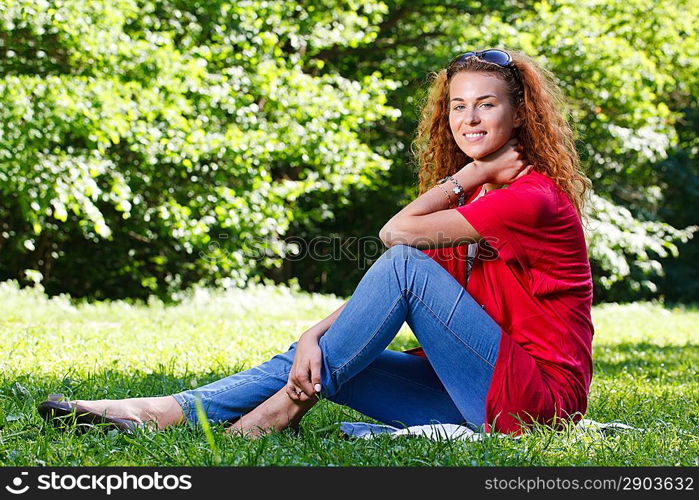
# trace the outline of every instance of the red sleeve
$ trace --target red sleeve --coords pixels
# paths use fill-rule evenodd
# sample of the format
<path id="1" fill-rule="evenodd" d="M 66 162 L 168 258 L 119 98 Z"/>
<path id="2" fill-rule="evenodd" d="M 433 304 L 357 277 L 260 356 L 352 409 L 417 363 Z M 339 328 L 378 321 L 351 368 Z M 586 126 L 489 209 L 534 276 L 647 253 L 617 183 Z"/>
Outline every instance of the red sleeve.
<path id="1" fill-rule="evenodd" d="M 545 228 L 550 225 L 557 211 L 557 199 L 555 190 L 549 185 L 540 181 L 543 176 L 528 174 L 506 188 L 495 190 L 469 204 L 456 208 L 464 216 L 490 246 L 498 250 L 499 256 L 506 261 L 517 261 L 525 268 L 530 268 L 540 255 L 543 249 L 542 240 L 545 236 Z"/>

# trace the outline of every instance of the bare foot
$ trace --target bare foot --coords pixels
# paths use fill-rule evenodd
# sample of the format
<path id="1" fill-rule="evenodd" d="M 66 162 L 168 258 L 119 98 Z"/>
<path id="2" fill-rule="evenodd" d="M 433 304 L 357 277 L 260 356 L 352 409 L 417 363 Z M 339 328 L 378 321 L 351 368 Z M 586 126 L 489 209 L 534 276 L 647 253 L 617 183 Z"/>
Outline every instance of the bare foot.
<path id="1" fill-rule="evenodd" d="M 171 425 L 175 425 L 184 422 L 184 416 L 181 408 L 173 396 L 133 398 L 118 400 L 78 400 L 72 401 L 86 409 L 106 416 L 132 420 L 139 424 L 143 424 L 161 430 Z"/>
<path id="2" fill-rule="evenodd" d="M 317 401 L 316 397 L 304 402 L 292 401 L 286 393 L 285 387 L 281 389 L 249 413 L 244 415 L 224 432 L 231 434 L 239 434 L 253 439 L 272 432 L 280 431 L 288 427 L 297 426 L 303 417 Z"/>

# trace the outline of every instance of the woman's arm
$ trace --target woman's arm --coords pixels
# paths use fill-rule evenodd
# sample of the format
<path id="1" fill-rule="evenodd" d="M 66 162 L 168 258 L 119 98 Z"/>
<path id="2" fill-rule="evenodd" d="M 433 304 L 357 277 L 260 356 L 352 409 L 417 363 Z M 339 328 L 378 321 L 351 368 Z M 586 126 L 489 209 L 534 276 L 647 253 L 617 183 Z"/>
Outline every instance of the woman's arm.
<path id="1" fill-rule="evenodd" d="M 319 340 L 335 321 L 347 304 L 346 302 L 328 316 L 304 332 L 297 343 L 293 363 L 290 371 L 286 388 L 287 395 L 294 401 L 307 401 L 320 392 L 322 359 L 322 355 L 319 345 Z"/>
<path id="2" fill-rule="evenodd" d="M 442 186 L 436 186 L 424 193 L 391 218 L 380 231 L 379 236 L 384 244 L 388 247 L 400 244 L 404 244 L 422 249 L 451 246 L 478 241 L 482 237 L 463 216 L 449 207 L 443 188 L 452 189 L 454 184 L 448 181 Z M 508 184 L 530 171 L 532 167 L 525 164 L 521 159 L 516 140 L 514 138 L 497 151 L 486 157 L 468 164 L 452 175 L 467 193 L 480 185 L 489 183 L 498 184 Z"/>
<path id="3" fill-rule="evenodd" d="M 431 248 L 457 245 L 461 243 L 476 241 L 480 236 L 464 217 L 455 211 L 450 209 L 444 190 L 450 190 L 455 186 L 448 180 L 443 186 L 435 186 L 417 198 L 396 214 L 384 225 L 379 234 L 380 239 L 388 248 L 401 243 L 419 248 Z M 475 168 L 474 163 L 469 163 L 453 176 L 467 193 L 484 183 Z M 456 196 L 452 193 L 452 200 Z"/>

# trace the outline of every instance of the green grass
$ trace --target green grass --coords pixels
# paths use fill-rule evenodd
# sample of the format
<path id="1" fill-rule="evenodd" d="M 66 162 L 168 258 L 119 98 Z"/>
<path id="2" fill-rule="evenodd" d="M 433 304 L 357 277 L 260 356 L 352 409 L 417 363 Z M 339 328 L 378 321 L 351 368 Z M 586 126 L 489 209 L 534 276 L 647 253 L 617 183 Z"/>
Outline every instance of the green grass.
<path id="1" fill-rule="evenodd" d="M 304 419 L 300 436 L 286 431 L 254 441 L 222 435 L 222 426 L 211 426 L 211 436 L 187 425 L 158 433 L 141 431 L 132 436 L 94 430 L 84 433 L 58 431 L 40 420 L 34 407 L 50 393 L 61 392 L 70 398 L 90 399 L 164 395 L 195 387 L 257 364 L 288 347 L 304 330 L 336 308 L 342 300 L 331 296 L 311 295 L 284 288 L 260 287 L 226 293 L 200 291 L 176 306 L 165 306 L 157 301 L 142 305 L 114 302 L 75 305 L 66 297 L 48 299 L 37 289 L 18 290 L 14 283 L 0 283 L 0 465 L 41 465 L 387 465 L 699 465 L 698 412 L 699 385 L 697 375 L 699 311 L 695 309 L 666 309 L 656 304 L 606 305 L 595 308 L 594 375 L 587 417 L 599 421 L 620 421 L 646 431 L 628 431 L 605 437 L 539 428 L 520 439 L 485 439 L 477 443 L 435 442 L 420 438 L 350 440 L 340 436 L 337 422 L 369 419 L 351 410 L 323 400 Z M 417 344 L 406 326 L 390 347 L 401 350 Z"/>

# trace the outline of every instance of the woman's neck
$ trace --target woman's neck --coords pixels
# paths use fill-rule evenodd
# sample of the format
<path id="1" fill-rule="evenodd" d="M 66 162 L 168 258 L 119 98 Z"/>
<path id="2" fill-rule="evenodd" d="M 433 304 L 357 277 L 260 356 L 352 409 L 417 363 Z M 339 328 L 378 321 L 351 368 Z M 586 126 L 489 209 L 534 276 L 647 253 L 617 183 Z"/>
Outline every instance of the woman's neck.
<path id="1" fill-rule="evenodd" d="M 491 191 L 495 189 L 498 189 L 504 186 L 504 185 L 495 184 L 487 183 L 489 184 L 484 184 L 483 187 L 487 192 Z"/>

